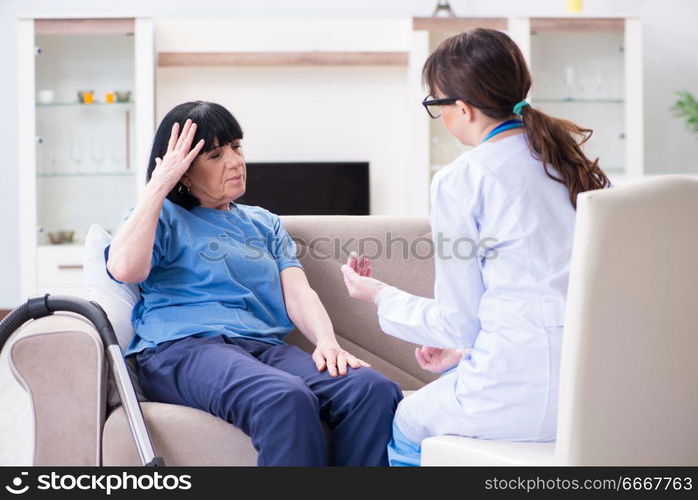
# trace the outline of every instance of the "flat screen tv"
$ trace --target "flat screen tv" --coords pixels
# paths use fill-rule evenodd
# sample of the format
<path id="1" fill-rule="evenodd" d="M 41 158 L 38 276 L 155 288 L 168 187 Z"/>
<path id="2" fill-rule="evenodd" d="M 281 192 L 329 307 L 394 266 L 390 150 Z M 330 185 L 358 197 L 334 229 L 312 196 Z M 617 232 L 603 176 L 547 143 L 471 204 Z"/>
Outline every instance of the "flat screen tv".
<path id="1" fill-rule="evenodd" d="M 280 215 L 369 215 L 369 164 L 365 162 L 301 162 L 257 163 L 247 163 L 246 193 L 235 201 L 243 204 L 260 206 Z"/>

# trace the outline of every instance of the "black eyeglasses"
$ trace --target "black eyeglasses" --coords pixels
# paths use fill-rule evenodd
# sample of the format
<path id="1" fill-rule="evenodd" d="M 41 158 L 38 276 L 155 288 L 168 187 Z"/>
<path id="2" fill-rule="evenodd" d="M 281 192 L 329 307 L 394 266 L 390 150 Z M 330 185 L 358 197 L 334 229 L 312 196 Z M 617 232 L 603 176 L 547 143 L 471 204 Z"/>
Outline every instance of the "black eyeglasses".
<path id="1" fill-rule="evenodd" d="M 453 98 L 431 99 L 432 96 L 426 96 L 422 103 L 430 117 L 433 119 L 439 118 L 441 115 L 441 106 L 454 104 L 457 100 L 461 100 L 463 99 Z"/>

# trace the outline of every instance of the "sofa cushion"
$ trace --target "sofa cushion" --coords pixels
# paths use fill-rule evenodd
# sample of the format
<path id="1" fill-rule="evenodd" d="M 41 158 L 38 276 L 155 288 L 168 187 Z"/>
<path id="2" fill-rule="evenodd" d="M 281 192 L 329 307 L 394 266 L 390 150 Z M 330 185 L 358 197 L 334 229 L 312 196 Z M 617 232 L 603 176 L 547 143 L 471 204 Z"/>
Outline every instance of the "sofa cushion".
<path id="1" fill-rule="evenodd" d="M 149 402 L 143 402 L 141 407 L 156 453 L 163 458 L 167 466 L 252 466 L 257 464 L 257 453 L 253 446 L 249 437 L 236 427 L 221 419 L 207 412 L 186 406 Z M 102 466 L 137 466 L 141 464 L 123 407 L 119 407 L 111 413 L 104 426 L 102 440 L 103 445 Z"/>
<path id="2" fill-rule="evenodd" d="M 257 452 L 254 448 L 250 438 L 235 426 L 205 411 L 185 406 L 161 403 L 147 402 L 140 404 L 156 453 L 163 458 L 167 466 L 252 466 L 257 464 Z M 122 406 L 118 407 L 109 416 L 104 426 L 102 438 L 102 466 L 137 466 L 142 465 Z M 326 435 L 329 439 L 329 428 L 325 426 Z M 411 391 L 405 391 L 405 396 L 409 395 Z"/>

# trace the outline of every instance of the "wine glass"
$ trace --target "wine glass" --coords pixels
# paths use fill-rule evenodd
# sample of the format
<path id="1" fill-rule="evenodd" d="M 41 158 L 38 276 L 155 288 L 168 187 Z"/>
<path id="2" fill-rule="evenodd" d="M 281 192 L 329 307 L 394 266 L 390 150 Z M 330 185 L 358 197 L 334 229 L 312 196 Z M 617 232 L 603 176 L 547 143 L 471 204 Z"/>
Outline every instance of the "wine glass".
<path id="1" fill-rule="evenodd" d="M 598 64 L 596 64 L 595 69 L 595 74 L 596 92 L 597 98 L 604 98 L 604 87 L 603 74 L 601 70 L 601 66 Z"/>
<path id="2" fill-rule="evenodd" d="M 70 145 L 68 144 L 63 136 L 58 136 L 55 146 L 55 172 L 58 174 L 63 174 L 70 171 L 71 168 L 70 163 L 71 163 L 68 158 L 70 153 Z"/>
<path id="3" fill-rule="evenodd" d="M 90 152 L 90 156 L 95 166 L 95 171 L 101 171 L 101 165 L 105 158 L 105 149 L 104 142 L 102 138 L 96 138 L 91 145 Z"/>
<path id="4" fill-rule="evenodd" d="M 53 145 L 48 145 L 46 148 L 46 163 L 44 167 L 45 172 L 49 174 L 54 174 L 56 171 L 57 160 L 57 156 L 56 147 Z"/>
<path id="5" fill-rule="evenodd" d="M 537 79 L 534 83 L 534 88 L 536 95 L 537 99 L 545 99 L 552 98 L 556 97 L 555 93 L 553 89 L 553 83 L 550 70 L 546 69 L 543 69 L 537 72 Z"/>
<path id="6" fill-rule="evenodd" d="M 111 155 L 112 159 L 116 165 L 115 170 L 125 170 L 125 165 L 124 161 L 125 159 L 125 151 L 123 145 L 112 140 L 111 145 Z"/>
<path id="7" fill-rule="evenodd" d="M 564 70 L 565 81 L 565 85 L 567 94 L 564 99 L 570 100 L 574 100 L 574 94 L 575 74 L 574 67 L 570 65 L 566 66 Z"/>
<path id="8" fill-rule="evenodd" d="M 70 157 L 75 165 L 75 172 L 82 172 L 81 165 L 84 158 L 84 144 L 82 139 L 76 137 L 71 141 Z"/>
<path id="9" fill-rule="evenodd" d="M 595 92 L 597 82 L 596 75 L 593 70 L 592 66 L 588 64 L 580 65 L 578 82 L 579 84 L 579 99 L 594 99 L 599 96 Z"/>

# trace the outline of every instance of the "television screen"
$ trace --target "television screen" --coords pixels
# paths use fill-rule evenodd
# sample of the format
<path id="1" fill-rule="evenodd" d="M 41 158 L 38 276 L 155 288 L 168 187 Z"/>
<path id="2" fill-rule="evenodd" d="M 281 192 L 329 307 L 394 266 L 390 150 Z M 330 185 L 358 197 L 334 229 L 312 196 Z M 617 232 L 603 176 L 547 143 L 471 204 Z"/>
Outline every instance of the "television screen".
<path id="1" fill-rule="evenodd" d="M 369 164 L 365 162 L 336 162 L 256 163 L 247 163 L 246 193 L 235 201 L 244 204 L 260 206 L 279 215 L 369 215 Z"/>

